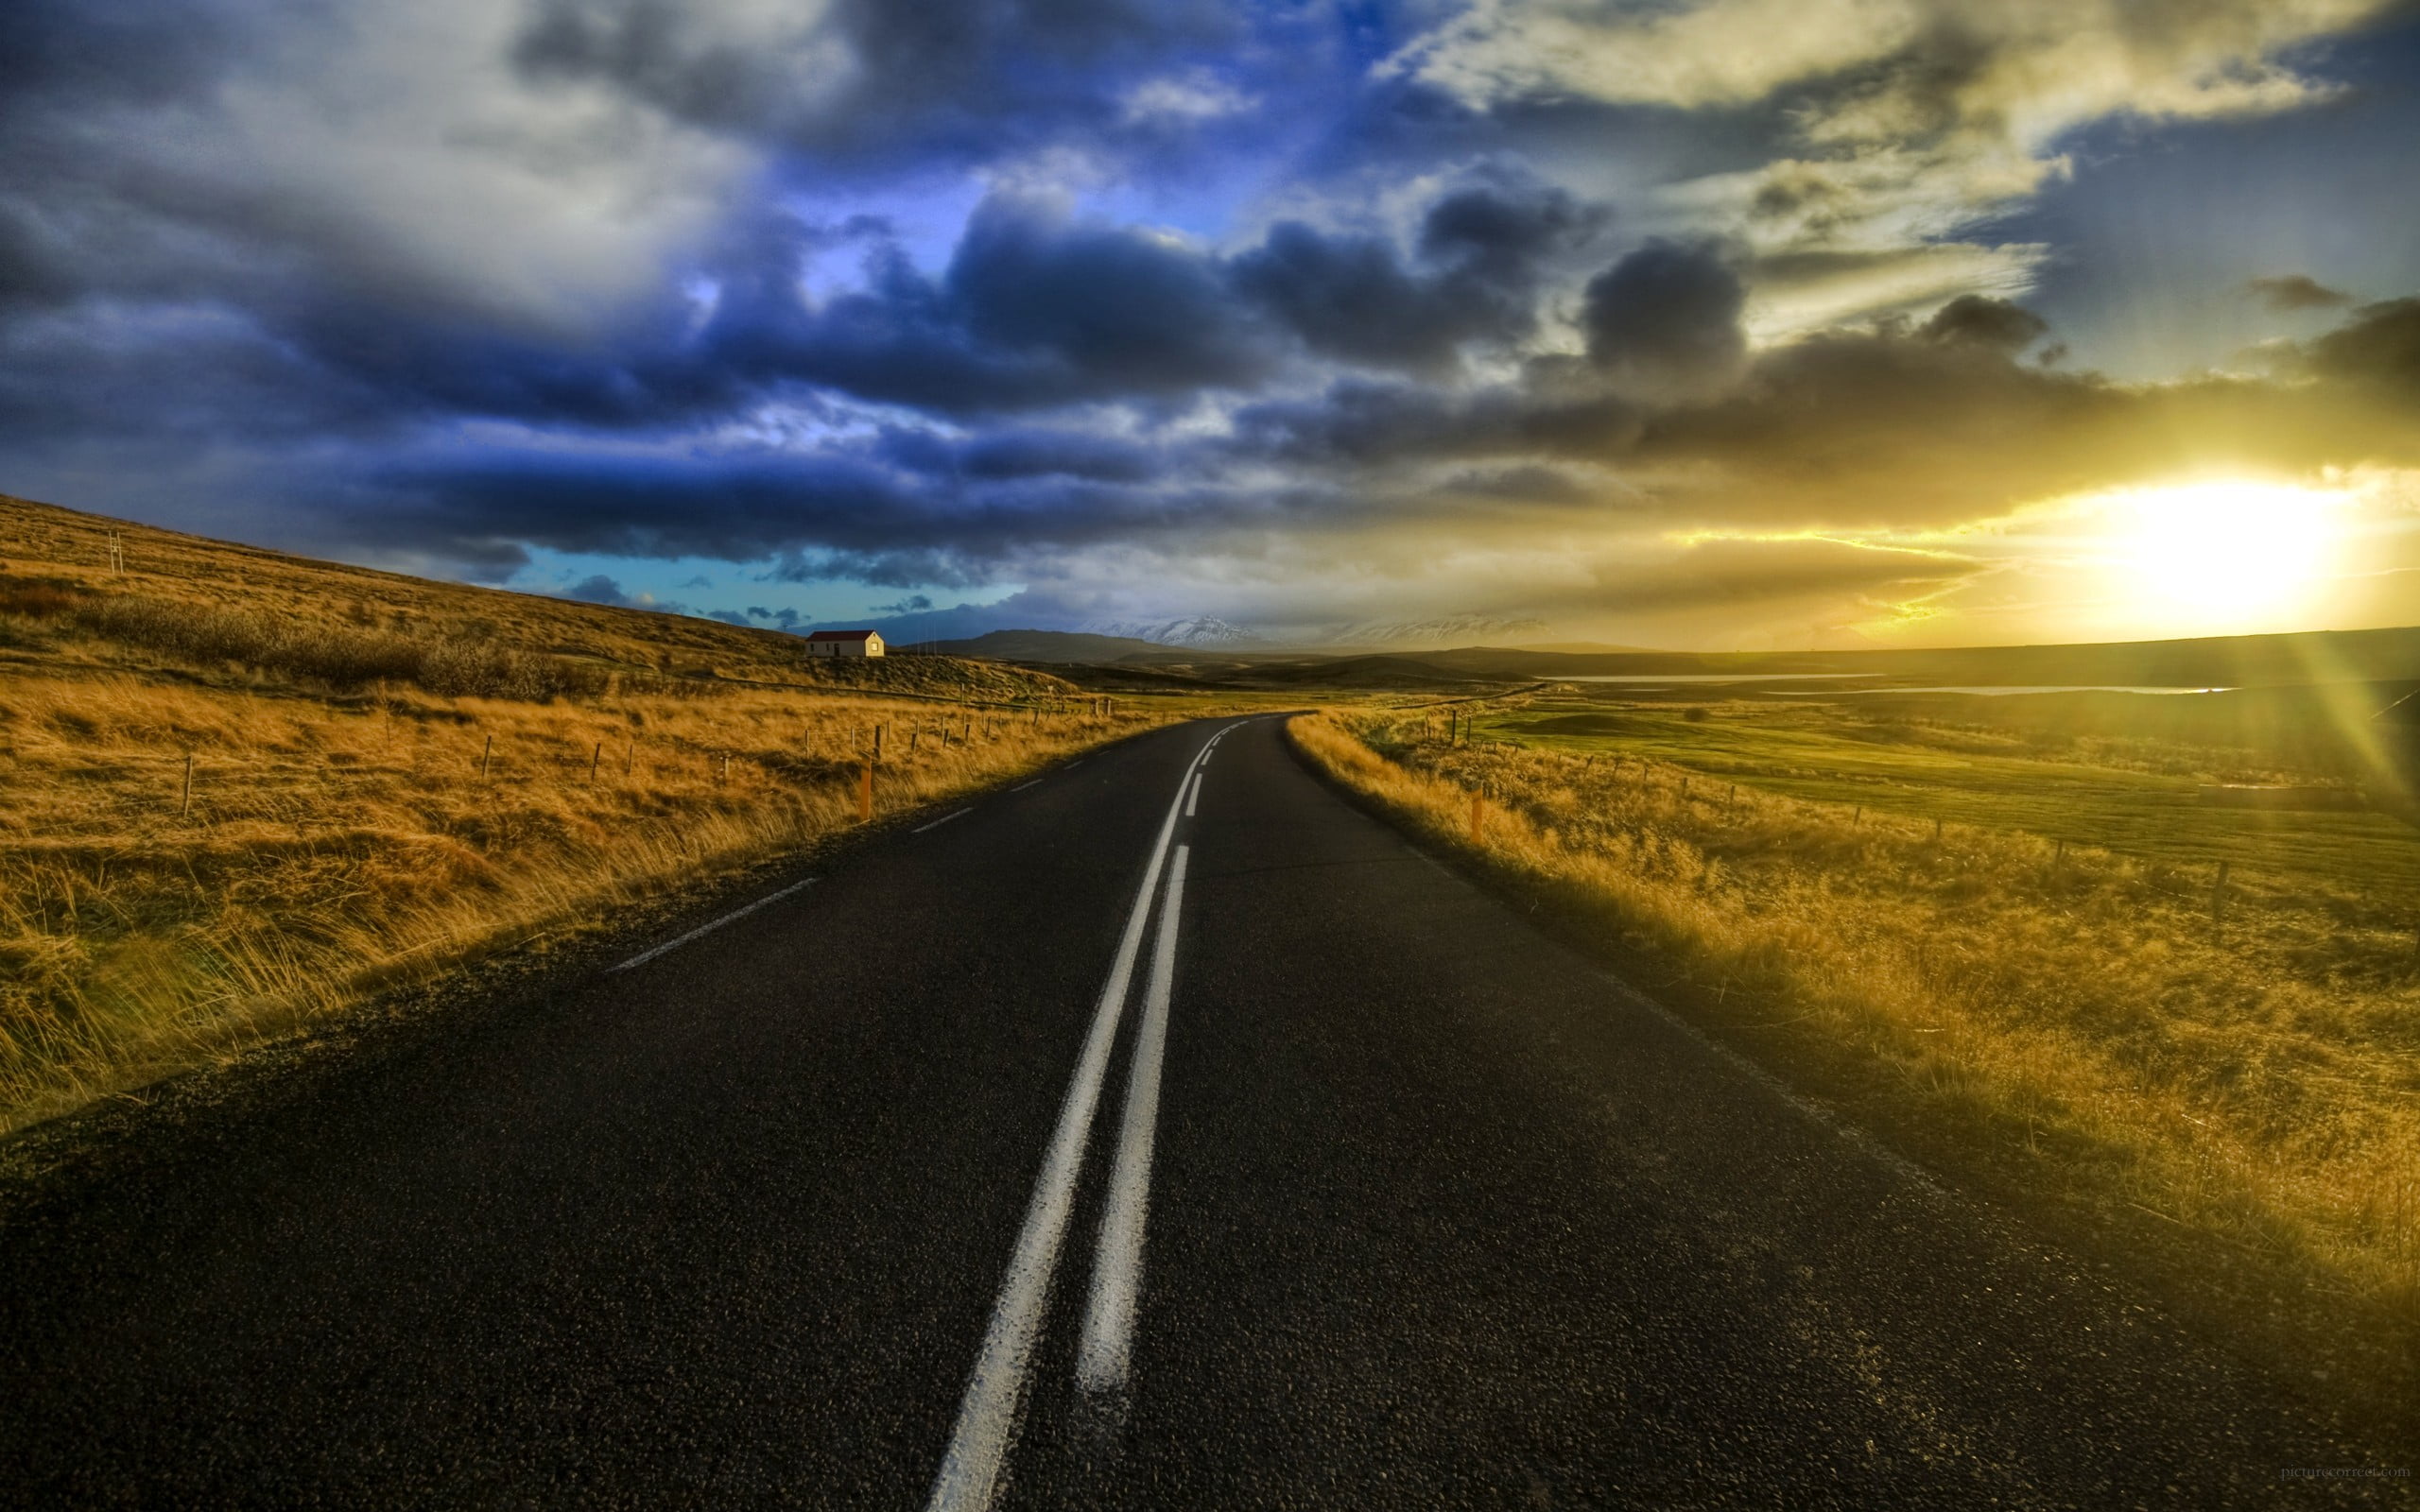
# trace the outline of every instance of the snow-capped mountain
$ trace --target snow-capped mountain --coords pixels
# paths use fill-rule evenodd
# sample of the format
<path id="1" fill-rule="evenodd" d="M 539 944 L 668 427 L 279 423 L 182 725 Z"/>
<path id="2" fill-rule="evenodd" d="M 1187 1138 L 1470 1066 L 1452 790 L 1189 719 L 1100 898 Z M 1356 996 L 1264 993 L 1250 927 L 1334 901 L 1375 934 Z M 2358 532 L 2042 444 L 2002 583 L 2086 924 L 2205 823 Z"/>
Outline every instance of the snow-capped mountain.
<path id="1" fill-rule="evenodd" d="M 1260 643 L 1261 637 L 1225 621 L 1206 615 L 1163 622 L 1096 622 L 1080 626 L 1080 632 L 1143 640 L 1174 646 L 1198 647 L 1228 647 Z"/>
<path id="2" fill-rule="evenodd" d="M 1337 627 L 1322 637 L 1325 644 L 1339 646 L 1443 647 L 1469 645 L 1534 636 L 1548 631 L 1547 623 L 1540 619 L 1468 613 L 1409 621 L 1365 622 Z"/>

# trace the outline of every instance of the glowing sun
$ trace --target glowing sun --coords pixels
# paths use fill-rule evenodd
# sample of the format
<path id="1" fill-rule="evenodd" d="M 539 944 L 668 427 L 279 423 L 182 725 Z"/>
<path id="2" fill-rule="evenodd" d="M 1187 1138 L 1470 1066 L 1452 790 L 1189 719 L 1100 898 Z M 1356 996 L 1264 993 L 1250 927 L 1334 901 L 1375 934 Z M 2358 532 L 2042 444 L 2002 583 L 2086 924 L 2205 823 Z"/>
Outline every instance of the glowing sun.
<path id="1" fill-rule="evenodd" d="M 2150 601 L 2142 608 L 2159 609 L 2216 627 L 2244 625 L 2308 605 L 2332 566 L 2341 540 L 2342 496 L 2329 491 L 2256 481 L 2211 481 L 2113 494 L 2102 501 L 2112 567 L 2121 591 Z"/>

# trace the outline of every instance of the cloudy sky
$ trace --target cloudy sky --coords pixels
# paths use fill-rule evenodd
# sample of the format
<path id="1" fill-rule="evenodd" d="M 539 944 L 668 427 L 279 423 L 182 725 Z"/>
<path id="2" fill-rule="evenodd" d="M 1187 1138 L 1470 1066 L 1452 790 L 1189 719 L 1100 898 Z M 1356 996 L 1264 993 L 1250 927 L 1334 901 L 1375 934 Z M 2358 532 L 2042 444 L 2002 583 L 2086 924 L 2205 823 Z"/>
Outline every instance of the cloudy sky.
<path id="1" fill-rule="evenodd" d="M 778 624 L 881 622 L 898 638 L 1216 617 L 1273 640 L 1592 641 L 1705 648 L 2066 640 L 2420 621 L 2420 14 L 2378 0 L 14 0 L 0 11 L 0 490 L 174 526 L 439 576 Z"/>

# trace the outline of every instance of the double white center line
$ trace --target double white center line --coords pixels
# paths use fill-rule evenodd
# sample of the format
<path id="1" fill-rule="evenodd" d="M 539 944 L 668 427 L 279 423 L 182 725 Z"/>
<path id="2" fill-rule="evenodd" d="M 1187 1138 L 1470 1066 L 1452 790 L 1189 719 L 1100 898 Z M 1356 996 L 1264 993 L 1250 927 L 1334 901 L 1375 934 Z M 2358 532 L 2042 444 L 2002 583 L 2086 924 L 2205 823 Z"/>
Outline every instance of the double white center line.
<path id="1" fill-rule="evenodd" d="M 1189 812 L 1199 765 L 1224 732 L 1222 729 L 1189 761 L 1161 826 L 1045 1160 L 929 1503 L 930 1512 L 980 1512 L 992 1505 L 1014 1438 L 1019 1409 L 1101 1088 L 1146 926 L 1181 811 Z M 1138 1292 L 1154 1129 L 1187 849 L 1178 845 L 1160 919 L 1121 1129 L 1098 1240 L 1095 1274 L 1079 1351 L 1078 1383 L 1088 1393 L 1124 1393 Z"/>

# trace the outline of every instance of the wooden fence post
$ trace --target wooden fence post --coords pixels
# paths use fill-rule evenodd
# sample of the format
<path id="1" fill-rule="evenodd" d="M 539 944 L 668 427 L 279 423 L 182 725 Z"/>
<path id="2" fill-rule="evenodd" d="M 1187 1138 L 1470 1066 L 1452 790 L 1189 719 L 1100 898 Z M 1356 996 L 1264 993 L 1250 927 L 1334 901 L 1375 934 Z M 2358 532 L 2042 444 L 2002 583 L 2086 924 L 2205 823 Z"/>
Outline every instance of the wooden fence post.
<path id="1" fill-rule="evenodd" d="M 487 736 L 483 749 L 480 770 L 481 779 L 485 781 L 489 776 L 492 759 L 493 746 L 493 734 Z"/>
<path id="2" fill-rule="evenodd" d="M 189 751 L 184 758 L 184 771 L 180 811 L 180 818 L 189 816 L 194 766 L 194 757 Z"/>
<path id="3" fill-rule="evenodd" d="M 589 785 L 595 786 L 601 759 L 602 742 L 596 743 L 593 752 L 591 771 L 588 780 Z"/>

